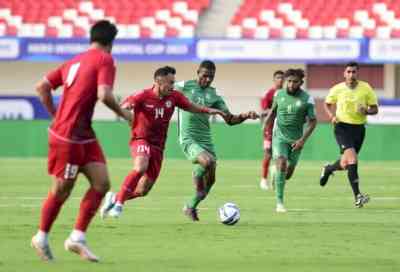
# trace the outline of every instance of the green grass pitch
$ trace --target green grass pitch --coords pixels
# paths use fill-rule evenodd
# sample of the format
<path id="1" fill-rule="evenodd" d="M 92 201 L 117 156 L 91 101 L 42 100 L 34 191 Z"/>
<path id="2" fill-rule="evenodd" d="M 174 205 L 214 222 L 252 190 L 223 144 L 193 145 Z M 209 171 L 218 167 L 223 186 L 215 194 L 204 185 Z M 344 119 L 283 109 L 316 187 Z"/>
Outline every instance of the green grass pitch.
<path id="1" fill-rule="evenodd" d="M 210 195 L 200 206 L 200 223 L 189 222 L 182 214 L 183 203 L 192 195 L 191 165 L 188 161 L 166 160 L 159 180 L 147 197 L 128 202 L 121 219 L 102 221 L 97 215 L 88 232 L 88 242 L 93 251 L 101 257 L 101 263 L 95 264 L 85 262 L 63 249 L 63 242 L 73 226 L 80 199 L 87 187 L 86 179 L 80 178 L 71 197 L 63 208 L 53 228 L 50 239 L 56 260 L 53 264 L 41 263 L 29 245 L 31 237 L 36 230 L 42 200 L 46 195 L 51 180 L 46 173 L 46 159 L 5 159 L 0 160 L 0 271 L 69 271 L 164 271 L 308 271 L 352 271 L 400 271 L 400 197 L 399 162 L 360 162 L 361 190 L 371 195 L 371 202 L 362 209 L 354 208 L 350 189 L 345 173 L 338 173 L 324 189 L 319 186 L 318 179 L 323 162 L 301 162 L 292 179 L 286 185 L 286 200 L 287 214 L 276 214 L 274 193 L 261 191 L 258 187 L 260 167 L 259 161 L 220 161 L 217 170 L 217 182 Z M 236 226 L 223 226 L 217 219 L 217 207 L 228 201 L 236 203 L 241 208 L 241 219 Z M 113 190 L 118 189 L 124 177 L 128 172 L 132 164 L 128 159 L 109 159 L 109 167 Z"/>

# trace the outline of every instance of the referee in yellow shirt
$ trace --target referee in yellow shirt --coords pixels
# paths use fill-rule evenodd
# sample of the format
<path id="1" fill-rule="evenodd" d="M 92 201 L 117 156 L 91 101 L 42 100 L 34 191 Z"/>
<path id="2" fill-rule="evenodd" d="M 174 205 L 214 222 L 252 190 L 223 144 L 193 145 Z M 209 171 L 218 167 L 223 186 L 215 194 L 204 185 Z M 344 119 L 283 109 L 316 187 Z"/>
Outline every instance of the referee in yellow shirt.
<path id="1" fill-rule="evenodd" d="M 334 126 L 334 132 L 337 143 L 339 145 L 341 156 L 336 162 L 327 165 L 323 167 L 320 181 L 320 186 L 325 186 L 328 181 L 329 177 L 334 171 L 341 170 L 347 170 L 348 178 L 355 197 L 355 207 L 360 208 L 369 201 L 369 196 L 361 193 L 359 187 L 358 164 L 357 155 L 361 149 L 365 136 L 365 124 L 367 120 L 366 115 L 374 115 L 378 113 L 378 104 L 377 97 L 374 91 L 368 83 L 357 79 L 357 74 L 360 66 L 355 62 L 350 62 L 345 66 L 344 75 L 345 81 L 334 86 L 330 90 L 328 95 L 325 100 L 325 110 Z"/>

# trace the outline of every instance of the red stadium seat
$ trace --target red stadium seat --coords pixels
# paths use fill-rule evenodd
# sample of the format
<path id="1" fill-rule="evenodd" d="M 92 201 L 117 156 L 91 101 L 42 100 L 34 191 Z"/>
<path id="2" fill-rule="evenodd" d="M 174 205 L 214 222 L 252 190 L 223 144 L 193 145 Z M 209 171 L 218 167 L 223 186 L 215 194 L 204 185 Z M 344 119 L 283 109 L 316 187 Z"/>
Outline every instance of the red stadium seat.
<path id="1" fill-rule="evenodd" d="M 396 28 L 400 28 L 400 1 L 382 0 L 378 2 L 371 0 L 282 0 L 244 0 L 230 21 L 231 26 L 238 26 L 244 29 L 238 29 L 236 33 L 242 33 L 243 38 L 249 36 L 246 23 L 242 23 L 249 18 L 253 18 L 257 19 L 257 25 L 252 27 L 256 28 L 261 26 L 268 27 L 269 37 L 284 38 L 288 34 L 287 27 L 293 25 L 296 29 L 296 38 L 352 38 L 360 36 L 370 38 L 388 36 L 388 32 L 393 37 L 398 35 Z M 231 33 L 231 27 L 227 32 L 228 37 Z M 323 27 L 322 32 L 319 27 Z M 349 21 L 346 24 L 344 20 Z"/>
<path id="2" fill-rule="evenodd" d="M 29 35 L 29 31 L 25 31 L 31 24 L 35 25 L 39 23 L 44 24 L 46 28 L 43 32 L 43 36 L 56 37 L 69 37 L 71 24 L 72 37 L 82 37 L 87 36 L 87 27 L 94 22 L 102 18 L 110 19 L 121 27 L 127 29 L 134 24 L 139 26 L 139 37 L 148 38 L 162 36 L 162 29 L 166 28 L 166 36 L 171 37 L 182 37 L 189 38 L 194 36 L 194 30 L 197 25 L 199 15 L 210 6 L 211 0 L 121 0 L 115 1 L 99 0 L 0 0 L 0 25 L 3 21 L 6 27 L 5 31 L 0 31 L 0 36 L 4 35 L 17 36 L 23 32 L 24 36 Z M 163 20 L 157 19 L 156 23 L 151 27 L 141 24 L 143 18 L 155 18 L 158 11 L 169 11 L 169 16 Z M 136 30 L 132 32 L 132 29 L 123 33 L 120 37 L 136 37 Z"/>

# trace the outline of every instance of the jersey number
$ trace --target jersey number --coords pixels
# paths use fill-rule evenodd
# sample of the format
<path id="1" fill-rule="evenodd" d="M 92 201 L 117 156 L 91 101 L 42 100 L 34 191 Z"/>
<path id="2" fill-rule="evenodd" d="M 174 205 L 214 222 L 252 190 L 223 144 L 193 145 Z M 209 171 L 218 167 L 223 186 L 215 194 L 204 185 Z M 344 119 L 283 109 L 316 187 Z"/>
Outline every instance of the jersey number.
<path id="1" fill-rule="evenodd" d="M 66 86 L 69 87 L 72 85 L 77 75 L 80 65 L 79 61 L 78 63 L 73 64 L 69 69 L 66 81 Z"/>
<path id="2" fill-rule="evenodd" d="M 148 154 L 150 153 L 150 149 L 149 146 L 145 145 L 138 145 L 137 148 L 137 153 L 143 153 Z"/>
<path id="3" fill-rule="evenodd" d="M 66 167 L 65 168 L 64 175 L 64 179 L 74 179 L 76 178 L 78 174 L 79 167 L 80 166 L 67 163 Z"/>
<path id="4" fill-rule="evenodd" d="M 155 119 L 162 118 L 163 118 L 164 114 L 164 108 L 155 108 Z"/>

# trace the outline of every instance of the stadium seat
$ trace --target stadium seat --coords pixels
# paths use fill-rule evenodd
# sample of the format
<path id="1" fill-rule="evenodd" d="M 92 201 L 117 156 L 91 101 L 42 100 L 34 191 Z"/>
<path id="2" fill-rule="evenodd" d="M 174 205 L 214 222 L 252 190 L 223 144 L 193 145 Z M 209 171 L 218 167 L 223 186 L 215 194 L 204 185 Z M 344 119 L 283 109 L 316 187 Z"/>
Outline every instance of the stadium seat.
<path id="1" fill-rule="evenodd" d="M 323 38 L 327 39 L 348 38 L 383 38 L 398 37 L 400 26 L 400 1 L 382 0 L 378 1 L 362 0 L 332 0 L 328 1 L 322 0 L 244 0 L 232 18 L 226 32 L 226 37 L 233 38 L 266 38 L 270 37 L 288 39 L 319 39 Z"/>
<path id="2" fill-rule="evenodd" d="M 120 30 L 117 38 L 163 38 L 167 37 L 184 38 L 193 38 L 200 14 L 210 6 L 211 0 L 121 0 L 115 1 L 99 0 L 0 0 L 0 36 L 43 37 L 88 37 L 90 26 L 96 21 L 102 19 L 108 19 L 117 24 Z"/>

